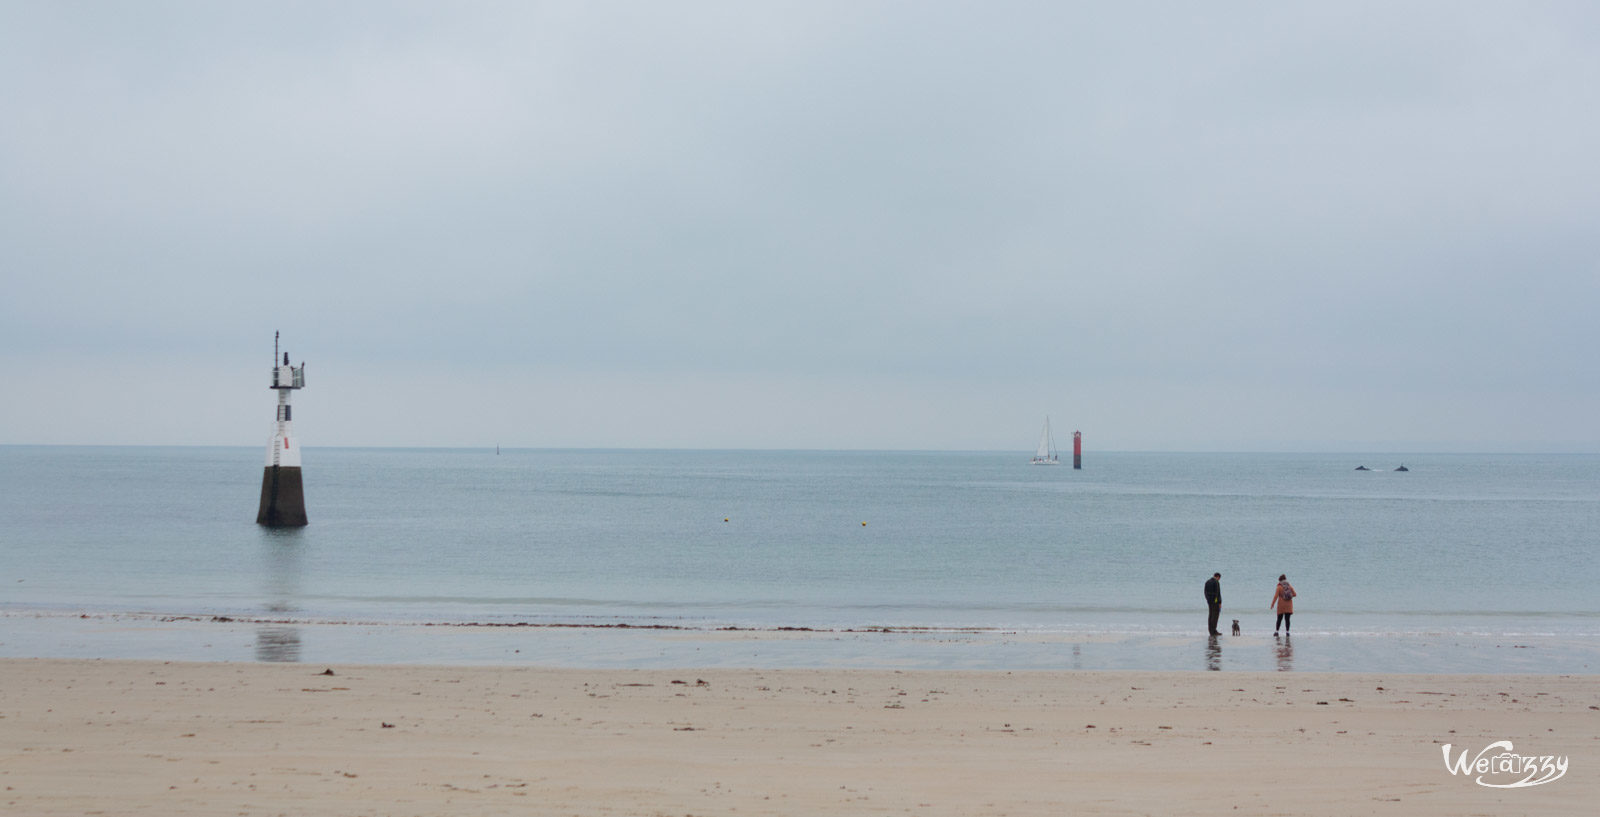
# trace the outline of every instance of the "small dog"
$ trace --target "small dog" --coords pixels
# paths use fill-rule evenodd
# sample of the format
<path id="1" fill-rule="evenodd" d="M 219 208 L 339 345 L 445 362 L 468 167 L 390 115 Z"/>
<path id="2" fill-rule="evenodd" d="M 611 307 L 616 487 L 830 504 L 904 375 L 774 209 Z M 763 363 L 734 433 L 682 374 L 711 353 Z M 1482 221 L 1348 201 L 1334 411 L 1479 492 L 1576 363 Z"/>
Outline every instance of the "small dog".
<path id="1" fill-rule="evenodd" d="M 1239 621 L 1236 619 L 1232 621 L 1232 635 L 1239 636 L 1241 632 Z"/>

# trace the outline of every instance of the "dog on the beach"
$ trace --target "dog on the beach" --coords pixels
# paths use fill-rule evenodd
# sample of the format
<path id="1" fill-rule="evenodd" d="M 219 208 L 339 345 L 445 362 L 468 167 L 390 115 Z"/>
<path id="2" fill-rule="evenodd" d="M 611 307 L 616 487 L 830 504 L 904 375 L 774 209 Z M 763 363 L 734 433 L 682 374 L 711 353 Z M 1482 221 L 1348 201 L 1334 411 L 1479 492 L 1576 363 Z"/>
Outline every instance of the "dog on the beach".
<path id="1" fill-rule="evenodd" d="M 1239 621 L 1236 619 L 1232 621 L 1232 635 L 1239 636 L 1241 632 Z"/>

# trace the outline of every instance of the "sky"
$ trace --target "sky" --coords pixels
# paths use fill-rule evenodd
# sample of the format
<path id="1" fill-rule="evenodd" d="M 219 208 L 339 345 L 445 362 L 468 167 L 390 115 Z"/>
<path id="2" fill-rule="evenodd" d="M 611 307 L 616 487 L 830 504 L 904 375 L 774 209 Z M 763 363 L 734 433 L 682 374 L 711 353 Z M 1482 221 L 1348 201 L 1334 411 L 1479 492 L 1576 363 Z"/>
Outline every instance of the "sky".
<path id="1" fill-rule="evenodd" d="M 1089 451 L 1600 452 L 1600 104 L 1600 8 L 1589 3 L 771 2 L 0 2 L 0 363 L 9 387 L 0 408 L 0 444 L 266 445 L 274 415 L 269 369 L 274 331 L 308 375 L 295 399 L 295 430 L 305 446 L 1032 450 L 1047 414 L 1062 445 L 1079 429 Z"/>

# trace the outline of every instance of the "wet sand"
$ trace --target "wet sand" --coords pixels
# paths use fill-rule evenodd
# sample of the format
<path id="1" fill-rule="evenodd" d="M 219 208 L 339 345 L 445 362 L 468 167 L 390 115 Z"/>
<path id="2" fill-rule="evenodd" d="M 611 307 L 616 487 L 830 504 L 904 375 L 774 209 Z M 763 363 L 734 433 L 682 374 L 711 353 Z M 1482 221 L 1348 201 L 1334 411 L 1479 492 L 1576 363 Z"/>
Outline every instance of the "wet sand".
<path id="1" fill-rule="evenodd" d="M 0 803 L 13 814 L 326 815 L 624 814 L 628 815 L 993 814 L 1586 814 L 1600 794 L 1600 688 L 1591 676 L 1335 674 L 1331 673 L 1063 672 L 807 669 L 590 670 L 507 667 L 360 666 L 288 664 L 3 659 L 0 666 Z M 1544 786 L 1491 789 L 1446 769 L 1441 744 L 1476 753 L 1498 740 L 1512 740 L 1517 755 L 1564 755 L 1571 771 Z"/>

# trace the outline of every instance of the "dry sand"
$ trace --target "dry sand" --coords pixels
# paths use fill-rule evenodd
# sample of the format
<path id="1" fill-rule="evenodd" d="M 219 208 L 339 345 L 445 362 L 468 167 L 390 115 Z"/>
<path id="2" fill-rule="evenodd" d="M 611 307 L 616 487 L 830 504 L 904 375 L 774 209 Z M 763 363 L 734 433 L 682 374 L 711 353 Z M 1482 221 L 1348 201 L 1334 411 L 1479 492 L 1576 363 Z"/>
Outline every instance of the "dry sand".
<path id="1" fill-rule="evenodd" d="M 856 670 L 604 670 L 355 666 L 298 665 L 11 659 L 0 661 L 0 811 L 7 814 L 320 815 L 761 815 L 1366 814 L 1421 815 L 1590 814 L 1600 798 L 1600 686 L 1593 677 L 1253 673 L 860 671 Z M 1522 755 L 1565 755 L 1571 770 L 1561 779 L 1532 788 L 1492 789 L 1446 771 L 1440 743 L 1477 751 L 1504 738 Z"/>

